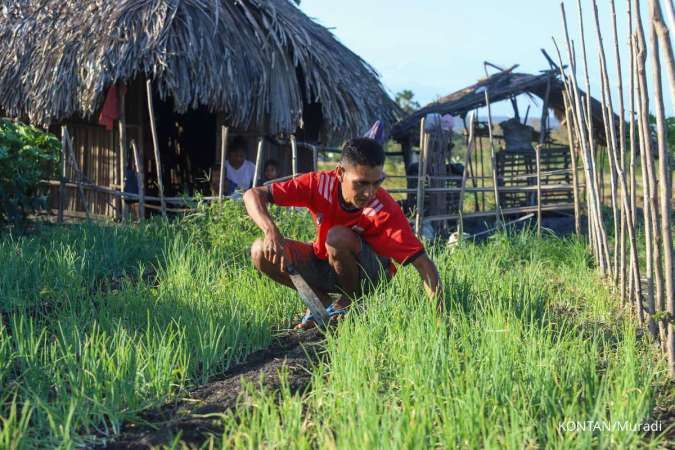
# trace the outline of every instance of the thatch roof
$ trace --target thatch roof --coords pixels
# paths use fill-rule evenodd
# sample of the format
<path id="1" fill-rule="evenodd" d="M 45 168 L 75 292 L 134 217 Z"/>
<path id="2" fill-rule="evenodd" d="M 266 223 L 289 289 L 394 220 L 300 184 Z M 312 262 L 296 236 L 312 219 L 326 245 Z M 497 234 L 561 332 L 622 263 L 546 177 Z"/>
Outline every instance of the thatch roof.
<path id="1" fill-rule="evenodd" d="M 303 103 L 321 102 L 325 131 L 340 136 L 364 132 L 376 118 L 393 124 L 396 105 L 385 92 L 374 69 L 340 43 L 328 30 L 314 22 L 287 0 L 98 0 L 76 1 L 50 0 L 4 0 L 0 12 L 0 109 L 9 116 L 28 117 L 31 122 L 41 124 L 60 121 L 75 115 L 90 117 L 100 108 L 108 87 L 117 82 L 129 82 L 140 76 L 150 77 L 162 98 L 171 97 L 177 113 L 201 106 L 226 113 L 229 125 L 260 130 L 271 134 L 295 131 L 301 117 Z"/>
<path id="2" fill-rule="evenodd" d="M 488 90 L 490 102 L 493 103 L 511 98 L 521 94 L 532 94 L 542 99 L 545 95 L 547 78 L 551 77 L 551 87 L 549 97 L 549 107 L 564 117 L 564 104 L 563 97 L 564 83 L 559 79 L 557 70 L 545 71 L 537 75 L 518 73 L 507 70 L 489 76 L 468 87 L 461 89 L 425 106 L 402 119 L 392 128 L 392 138 L 402 140 L 414 135 L 418 135 L 420 119 L 430 113 L 447 114 L 465 116 L 469 111 L 485 106 L 485 97 L 484 88 Z M 593 121 L 596 129 L 603 130 L 603 124 L 601 104 L 596 99 L 591 98 Z M 604 131 L 598 137 L 604 138 Z"/>

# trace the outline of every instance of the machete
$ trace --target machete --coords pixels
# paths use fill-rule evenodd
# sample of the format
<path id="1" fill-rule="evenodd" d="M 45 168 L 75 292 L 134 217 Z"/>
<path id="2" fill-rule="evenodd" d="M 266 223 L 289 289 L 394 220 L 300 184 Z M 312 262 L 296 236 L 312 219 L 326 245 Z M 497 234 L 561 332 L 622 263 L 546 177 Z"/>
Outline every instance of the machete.
<path id="1" fill-rule="evenodd" d="M 317 325 L 322 326 L 326 325 L 329 320 L 329 316 L 324 306 L 314 291 L 297 271 L 292 264 L 287 264 L 286 270 L 293 284 L 304 302 L 309 309 Z"/>

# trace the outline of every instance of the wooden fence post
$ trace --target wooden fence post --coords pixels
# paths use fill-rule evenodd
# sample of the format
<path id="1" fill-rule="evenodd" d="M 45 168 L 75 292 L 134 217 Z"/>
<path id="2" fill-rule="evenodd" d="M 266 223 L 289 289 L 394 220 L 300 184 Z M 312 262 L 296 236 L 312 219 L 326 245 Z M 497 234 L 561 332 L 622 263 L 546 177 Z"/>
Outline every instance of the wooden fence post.
<path id="1" fill-rule="evenodd" d="M 131 146 L 134 158 L 136 171 L 138 189 L 139 203 L 139 221 L 143 221 L 145 217 L 145 211 L 144 172 L 144 168 L 143 159 L 139 153 L 135 142 L 132 138 L 131 143 Z"/>
<path id="2" fill-rule="evenodd" d="M 158 187 L 159 191 L 161 213 L 164 218 L 167 217 L 162 176 L 161 158 L 158 139 L 153 106 L 152 87 L 151 81 L 149 78 L 146 82 L 146 86 L 148 110 L 151 128 L 151 132 L 153 141 L 153 147 L 156 166 Z"/>

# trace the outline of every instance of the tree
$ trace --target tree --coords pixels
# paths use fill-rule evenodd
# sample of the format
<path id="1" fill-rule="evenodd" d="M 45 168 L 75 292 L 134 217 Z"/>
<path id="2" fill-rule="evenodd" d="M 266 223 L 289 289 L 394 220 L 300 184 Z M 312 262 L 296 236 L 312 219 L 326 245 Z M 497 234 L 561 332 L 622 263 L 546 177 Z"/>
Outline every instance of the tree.
<path id="1" fill-rule="evenodd" d="M 406 89 L 401 91 L 396 94 L 395 101 L 399 106 L 405 113 L 409 114 L 415 111 L 420 108 L 420 104 L 414 98 L 414 93 L 410 90 Z"/>

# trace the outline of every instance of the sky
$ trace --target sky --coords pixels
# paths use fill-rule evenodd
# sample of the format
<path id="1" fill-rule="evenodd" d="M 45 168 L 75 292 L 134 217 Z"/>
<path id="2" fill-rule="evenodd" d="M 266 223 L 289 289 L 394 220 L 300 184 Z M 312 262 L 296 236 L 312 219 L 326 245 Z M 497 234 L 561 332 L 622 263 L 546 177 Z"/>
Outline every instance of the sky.
<path id="1" fill-rule="evenodd" d="M 385 87 L 392 97 L 402 89 L 410 89 L 422 105 L 469 85 L 485 75 L 483 64 L 486 60 L 502 67 L 509 67 L 519 63 L 518 71 L 532 74 L 549 67 L 540 49 L 544 48 L 557 61 L 552 35 L 561 46 L 565 44 L 559 0 L 418 0 L 414 2 L 399 0 L 302 0 L 300 7 L 306 14 L 330 29 L 338 39 L 377 70 Z M 596 97 L 600 98 L 600 82 L 596 35 L 591 0 L 581 0 L 590 67 L 591 91 Z M 610 80 L 617 81 L 616 75 L 609 0 L 599 0 L 599 11 L 605 49 L 610 67 Z M 626 0 L 617 0 L 617 24 L 622 53 L 625 88 L 628 82 L 628 41 Z M 580 35 L 576 1 L 566 0 L 566 9 L 572 38 L 578 40 Z M 495 114 L 509 114 L 512 110 L 507 101 L 495 106 Z M 668 85 L 664 84 L 666 110 L 669 115 L 673 114 L 672 103 L 668 94 Z M 643 0 L 643 20 L 647 21 L 646 1 Z M 566 61 L 566 49 L 564 45 L 561 50 Z M 527 105 L 528 100 L 522 99 L 520 105 Z M 582 52 L 578 49 L 578 59 Z"/>

